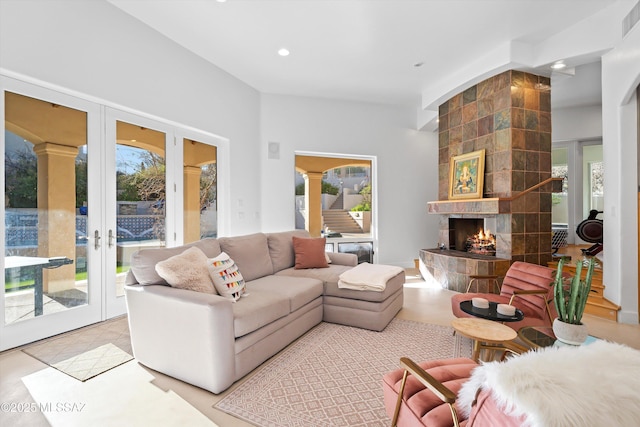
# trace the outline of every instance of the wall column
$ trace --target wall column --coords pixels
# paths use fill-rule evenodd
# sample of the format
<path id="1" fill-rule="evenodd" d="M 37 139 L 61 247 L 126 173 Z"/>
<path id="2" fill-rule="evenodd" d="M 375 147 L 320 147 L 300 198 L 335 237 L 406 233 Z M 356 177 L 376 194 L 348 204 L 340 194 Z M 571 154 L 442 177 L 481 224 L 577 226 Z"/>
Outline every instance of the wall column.
<path id="1" fill-rule="evenodd" d="M 34 146 L 34 151 L 37 156 L 37 195 L 38 217 L 38 256 L 47 258 L 56 257 L 66 257 L 70 259 L 76 259 L 76 204 L 75 161 L 79 148 L 46 142 Z M 43 292 L 52 293 L 75 288 L 75 263 L 50 270 L 43 269 Z"/>
<path id="2" fill-rule="evenodd" d="M 185 166 L 183 174 L 184 186 L 184 242 L 188 243 L 196 241 L 200 239 L 200 186 L 201 168 L 196 166 Z"/>
<path id="3" fill-rule="evenodd" d="M 312 237 L 320 237 L 322 228 L 322 207 L 321 198 L 322 182 L 323 172 L 308 172 L 303 175 L 305 182 L 305 204 L 307 207 L 307 215 L 305 227 L 309 232 Z"/>

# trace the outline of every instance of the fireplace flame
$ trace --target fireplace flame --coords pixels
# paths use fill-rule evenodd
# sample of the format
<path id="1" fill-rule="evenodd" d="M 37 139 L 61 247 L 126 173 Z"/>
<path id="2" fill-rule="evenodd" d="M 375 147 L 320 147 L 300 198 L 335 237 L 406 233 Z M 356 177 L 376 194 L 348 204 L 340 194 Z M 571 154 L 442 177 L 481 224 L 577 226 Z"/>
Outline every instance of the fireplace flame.
<path id="1" fill-rule="evenodd" d="M 496 250 L 496 246 L 495 235 L 493 235 L 489 229 L 485 230 L 481 228 L 478 233 L 472 236 L 467 239 L 467 251 L 469 252 L 481 254 L 495 255 Z"/>

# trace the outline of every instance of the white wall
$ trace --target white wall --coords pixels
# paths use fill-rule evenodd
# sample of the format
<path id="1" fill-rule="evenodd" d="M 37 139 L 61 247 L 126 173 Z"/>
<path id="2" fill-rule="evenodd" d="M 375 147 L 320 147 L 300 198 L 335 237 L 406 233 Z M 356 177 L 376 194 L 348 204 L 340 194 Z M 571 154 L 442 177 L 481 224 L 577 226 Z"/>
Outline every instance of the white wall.
<path id="1" fill-rule="evenodd" d="M 602 108 L 600 104 L 593 106 L 588 106 L 569 108 L 554 108 L 552 111 L 552 142 L 598 139 L 602 138 Z"/>
<path id="2" fill-rule="evenodd" d="M 437 240 L 437 218 L 426 215 L 426 201 L 437 199 L 437 135 L 415 131 L 415 111 L 387 106 L 264 95 L 262 105 L 257 91 L 188 51 L 106 2 L 96 1 L 12 1 L 2 0 L 0 19 L 0 68 L 128 108 L 193 127 L 230 139 L 230 199 L 227 206 L 229 221 L 228 235 L 294 228 L 293 155 L 295 150 L 357 154 L 377 156 L 379 172 L 379 261 L 410 266 L 418 255 L 418 249 L 433 246 Z M 281 142 L 281 160 L 267 160 L 266 144 L 270 141 Z"/>
<path id="3" fill-rule="evenodd" d="M 438 217 L 426 214 L 427 201 L 437 200 L 438 164 L 438 147 L 437 134 L 415 131 L 415 110 L 385 105 L 334 100 L 262 94 L 261 116 L 263 228 L 267 231 L 287 230 L 294 226 L 294 168 L 296 151 L 303 151 L 376 157 L 377 163 L 378 262 L 408 267 L 412 267 L 420 249 L 435 246 L 438 234 Z M 267 159 L 266 148 L 269 142 L 280 142 L 280 160 Z"/>
<path id="4" fill-rule="evenodd" d="M 637 226 L 638 158 L 638 101 L 636 95 L 636 89 L 640 83 L 640 23 L 635 26 L 615 49 L 603 56 L 602 62 L 603 122 L 603 158 L 605 166 L 604 245 L 604 272 L 605 296 L 623 307 L 618 319 L 627 323 L 638 323 L 638 230 Z"/>
<path id="5" fill-rule="evenodd" d="M 21 74 L 162 118 L 200 129 L 230 139 L 231 166 L 230 185 L 229 227 L 228 234 L 241 234 L 259 231 L 260 188 L 257 181 L 260 164 L 257 156 L 259 137 L 259 92 L 176 44 L 108 3 L 100 1 L 2 1 L 0 7 L 0 68 Z"/>

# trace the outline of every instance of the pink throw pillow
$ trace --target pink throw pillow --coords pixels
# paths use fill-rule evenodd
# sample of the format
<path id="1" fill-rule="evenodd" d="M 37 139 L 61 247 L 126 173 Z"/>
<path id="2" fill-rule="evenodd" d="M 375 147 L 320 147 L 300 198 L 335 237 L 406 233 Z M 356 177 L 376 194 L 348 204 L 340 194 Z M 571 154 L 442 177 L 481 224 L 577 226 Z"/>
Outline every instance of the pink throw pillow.
<path id="1" fill-rule="evenodd" d="M 292 236 L 295 255 L 295 269 L 320 268 L 327 268 L 329 267 L 325 253 L 326 238 L 303 238 Z"/>

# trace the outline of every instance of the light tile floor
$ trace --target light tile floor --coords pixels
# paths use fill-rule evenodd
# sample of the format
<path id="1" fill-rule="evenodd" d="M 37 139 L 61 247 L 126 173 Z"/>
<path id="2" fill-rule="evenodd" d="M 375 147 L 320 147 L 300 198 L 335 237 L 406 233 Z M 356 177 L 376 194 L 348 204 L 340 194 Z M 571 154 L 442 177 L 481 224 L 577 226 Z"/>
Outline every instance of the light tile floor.
<path id="1" fill-rule="evenodd" d="M 10 412 L 0 411 L 0 425 L 15 426 L 92 426 L 112 425 L 143 426 L 203 425 L 239 427 L 250 427 L 248 423 L 230 416 L 212 407 L 216 403 L 239 384 L 242 380 L 221 395 L 215 395 L 143 367 L 135 362 L 131 361 L 83 383 L 72 379 L 24 353 L 19 348 L 0 353 L 0 402 L 20 404 L 40 403 L 78 402 L 87 404 L 81 412 L 48 413 L 50 424 L 41 412 Z M 453 317 L 450 306 L 451 291 L 427 287 L 415 269 L 408 269 L 405 290 L 404 305 L 398 317 L 404 319 L 444 325 L 449 325 Z M 640 349 L 640 325 L 624 325 L 586 315 L 585 321 L 592 335 L 618 342 Z M 99 327 L 95 325 L 85 329 Z"/>

